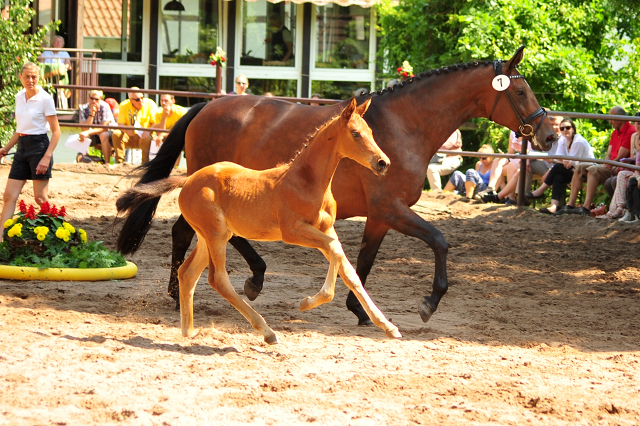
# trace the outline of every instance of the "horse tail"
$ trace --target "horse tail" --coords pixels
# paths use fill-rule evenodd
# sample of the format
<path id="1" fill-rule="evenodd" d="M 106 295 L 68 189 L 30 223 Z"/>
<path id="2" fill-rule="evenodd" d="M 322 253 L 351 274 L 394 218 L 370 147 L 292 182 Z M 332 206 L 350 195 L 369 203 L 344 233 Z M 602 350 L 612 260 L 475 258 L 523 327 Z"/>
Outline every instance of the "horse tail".
<path id="1" fill-rule="evenodd" d="M 167 193 L 183 186 L 188 177 L 175 177 L 175 176 L 143 184 L 138 184 L 124 192 L 116 201 L 116 207 L 119 214 L 129 215 L 141 205 L 149 200 L 158 199 L 163 195 Z"/>
<path id="2" fill-rule="evenodd" d="M 165 139 L 158 153 L 154 159 L 137 168 L 137 171 L 142 171 L 142 176 L 136 186 L 168 178 L 185 145 L 185 138 L 187 129 L 191 122 L 207 103 L 201 103 L 193 106 L 174 126 Z M 118 211 L 126 212 L 126 219 L 117 239 L 116 248 L 123 254 L 130 254 L 135 252 L 142 243 L 149 229 L 162 193 L 158 193 L 155 197 L 147 197 L 145 201 L 139 202 L 134 206 L 128 206 L 129 199 L 118 200 L 119 204 Z"/>

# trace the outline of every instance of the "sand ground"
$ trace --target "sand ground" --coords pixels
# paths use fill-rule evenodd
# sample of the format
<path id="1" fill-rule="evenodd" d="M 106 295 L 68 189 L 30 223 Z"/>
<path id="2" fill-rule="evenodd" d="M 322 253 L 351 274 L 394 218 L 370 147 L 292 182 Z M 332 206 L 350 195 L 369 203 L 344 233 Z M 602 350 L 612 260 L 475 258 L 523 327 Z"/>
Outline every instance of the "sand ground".
<path id="1" fill-rule="evenodd" d="M 398 425 L 425 424 L 640 424 L 640 266 L 637 253 L 640 227 L 582 217 L 549 217 L 528 209 L 463 203 L 455 196 L 426 193 L 413 210 L 442 230 L 450 245 L 448 268 L 450 288 L 430 322 L 423 324 L 417 310 L 423 295 L 430 293 L 434 270 L 432 251 L 422 242 L 391 231 L 386 237 L 366 285 L 372 298 L 403 334 L 403 340 L 390 340 L 376 327 L 357 327 L 355 317 L 345 309 L 346 288 L 339 281 L 335 301 L 308 312 L 298 312 L 299 301 L 320 289 L 329 265 L 318 251 L 275 243 L 254 244 L 269 265 L 263 294 L 252 304 L 279 336 L 282 344 L 269 346 L 230 305 L 208 286 L 205 272 L 195 292 L 195 324 L 200 333 L 192 339 L 181 338 L 178 313 L 166 293 L 171 249 L 171 226 L 179 213 L 176 192 L 162 199 L 154 225 L 141 249 L 128 259 L 139 265 L 138 275 L 130 280 L 99 282 L 0 281 L 0 425 L 85 425 L 110 424 L 153 425 L 257 424 Z M 112 229 L 117 194 L 134 182 L 121 171 L 106 171 L 101 165 L 56 165 L 51 183 L 51 202 L 68 207 L 72 222 L 113 249 L 118 229 Z M 355 263 L 364 225 L 363 218 L 337 222 L 336 228 L 348 257 Z M 239 293 L 250 270 L 231 248 L 227 268 Z M 0 185 L 4 188 L 9 167 L 0 165 Z M 28 204 L 34 200 L 29 186 L 23 193 Z"/>

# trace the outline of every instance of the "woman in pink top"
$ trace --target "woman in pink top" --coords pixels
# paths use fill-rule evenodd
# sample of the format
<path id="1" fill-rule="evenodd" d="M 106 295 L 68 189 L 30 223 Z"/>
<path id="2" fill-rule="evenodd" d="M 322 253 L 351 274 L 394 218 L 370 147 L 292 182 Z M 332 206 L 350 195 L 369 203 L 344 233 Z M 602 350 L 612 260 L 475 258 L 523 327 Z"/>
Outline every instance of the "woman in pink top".
<path id="1" fill-rule="evenodd" d="M 34 197 L 37 204 L 41 205 L 48 200 L 48 187 L 53 161 L 52 155 L 61 134 L 53 99 L 38 83 L 40 75 L 40 69 L 36 64 L 29 62 L 22 67 L 19 77 L 24 89 L 16 94 L 16 130 L 8 143 L 0 149 L 0 158 L 6 156 L 13 146 L 17 144 L 17 148 L 3 196 L 4 203 L 0 217 L 0 225 L 4 223 L 13 216 L 18 198 L 27 180 L 33 180 Z M 50 127 L 52 134 L 51 141 L 46 135 Z"/>

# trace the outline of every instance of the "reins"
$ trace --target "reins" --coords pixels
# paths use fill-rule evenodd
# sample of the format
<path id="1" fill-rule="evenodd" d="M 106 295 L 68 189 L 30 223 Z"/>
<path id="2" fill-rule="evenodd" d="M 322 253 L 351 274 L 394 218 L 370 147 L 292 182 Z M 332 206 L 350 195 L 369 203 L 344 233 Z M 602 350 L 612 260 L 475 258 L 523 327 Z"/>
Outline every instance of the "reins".
<path id="1" fill-rule="evenodd" d="M 509 92 L 509 87 L 504 92 L 520 122 L 519 131 L 518 133 L 522 136 L 527 137 L 532 137 L 539 129 L 542 123 L 548 114 L 541 106 L 527 117 L 523 118 L 516 107 L 514 102 Z M 505 62 L 497 58 L 493 64 L 496 76 L 505 75 L 510 79 L 524 79 L 526 80 L 524 76 L 520 74 L 516 75 L 507 75 L 502 72 L 502 64 Z M 501 95 L 503 91 L 499 91 L 493 106 L 489 119 L 491 121 Z M 541 117 L 535 130 L 530 123 L 540 117 Z M 524 131 L 528 128 L 527 132 Z"/>

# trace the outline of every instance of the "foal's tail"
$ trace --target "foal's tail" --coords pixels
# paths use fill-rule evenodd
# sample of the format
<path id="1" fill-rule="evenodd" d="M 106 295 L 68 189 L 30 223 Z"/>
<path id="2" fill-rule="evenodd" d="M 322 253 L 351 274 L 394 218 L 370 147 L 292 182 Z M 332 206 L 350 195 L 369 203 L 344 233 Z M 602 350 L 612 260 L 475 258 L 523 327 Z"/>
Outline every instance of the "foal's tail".
<path id="1" fill-rule="evenodd" d="M 137 197 L 120 197 L 117 204 L 118 210 L 124 212 L 125 222 L 121 230 L 116 243 L 117 250 L 124 254 L 134 253 L 140 246 L 149 230 L 161 196 L 165 192 L 158 192 L 154 197 L 148 196 L 142 201 L 138 201 L 135 205 L 129 204 Z M 175 125 L 165 139 L 158 153 L 154 159 L 140 166 L 137 170 L 144 173 L 135 187 L 169 177 L 171 172 L 185 145 L 185 137 L 187 129 L 190 123 L 207 103 L 201 103 L 193 106 Z"/>
<path id="2" fill-rule="evenodd" d="M 129 215 L 143 204 L 151 200 L 158 199 L 163 195 L 167 193 L 183 186 L 188 178 L 183 176 L 181 177 L 171 177 L 143 184 L 138 184 L 124 192 L 116 201 L 116 207 L 119 214 Z"/>

